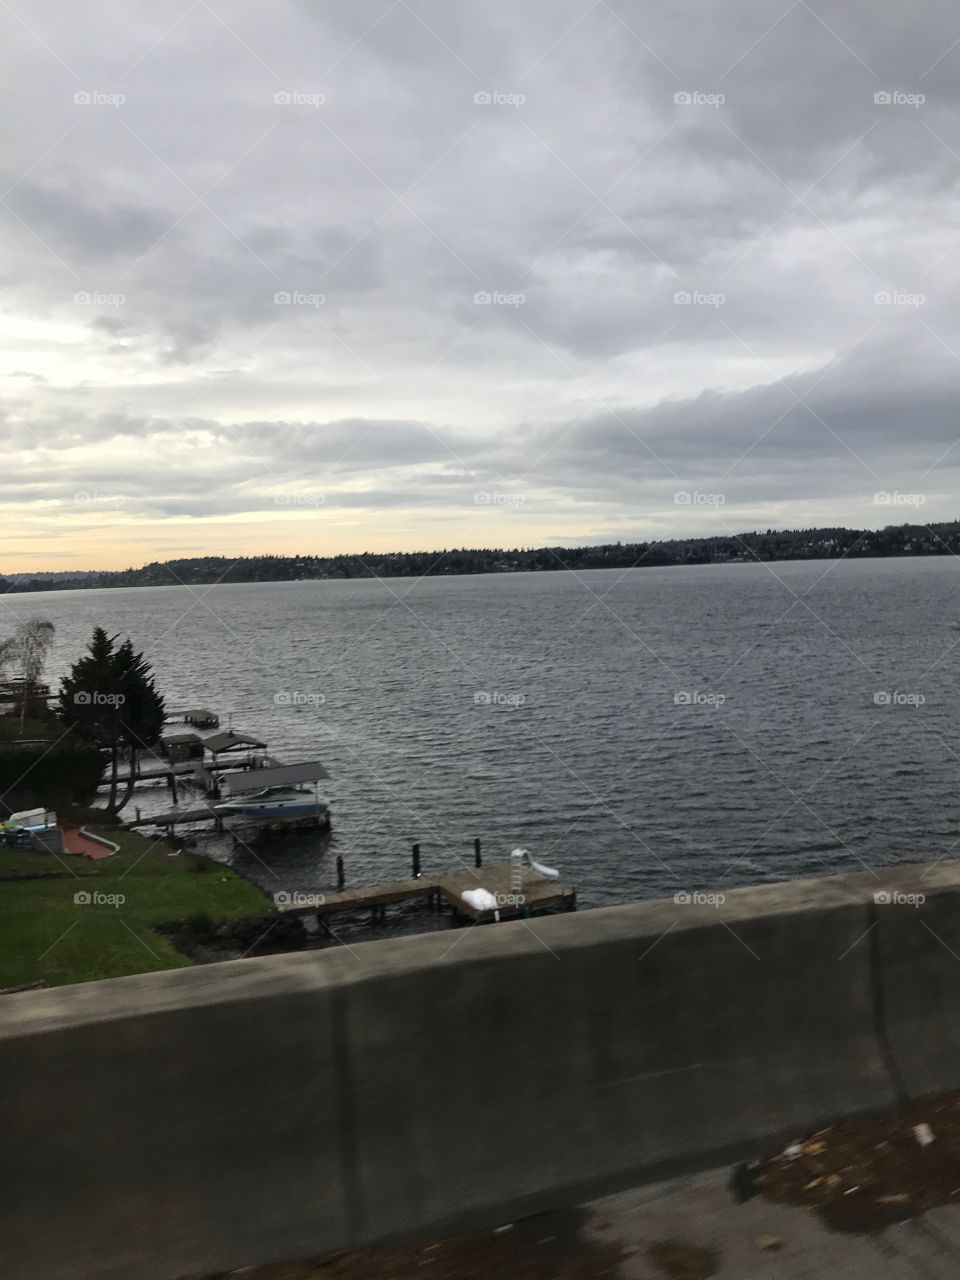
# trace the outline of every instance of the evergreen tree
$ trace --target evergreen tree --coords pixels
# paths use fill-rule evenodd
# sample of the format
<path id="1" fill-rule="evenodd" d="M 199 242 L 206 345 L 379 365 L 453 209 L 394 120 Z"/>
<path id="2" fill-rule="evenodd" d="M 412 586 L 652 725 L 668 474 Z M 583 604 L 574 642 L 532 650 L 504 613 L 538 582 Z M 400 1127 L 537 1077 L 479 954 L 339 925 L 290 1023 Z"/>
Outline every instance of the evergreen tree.
<path id="1" fill-rule="evenodd" d="M 120 812 L 130 800 L 135 784 L 138 752 L 155 747 L 159 742 L 165 718 L 165 702 L 157 690 L 151 666 L 141 653 L 135 651 L 128 637 L 117 651 L 116 660 L 124 701 L 121 707 L 122 740 L 129 750 L 130 772 L 126 790 L 115 811 Z"/>
<path id="2" fill-rule="evenodd" d="M 110 812 L 117 813 L 128 803 L 135 784 L 138 752 L 157 745 L 165 718 L 164 701 L 156 689 L 150 665 L 141 653 L 135 652 L 129 638 L 116 647 L 117 636 L 109 637 L 102 627 L 97 627 L 85 656 L 76 663 L 62 682 L 59 697 L 59 716 L 81 736 L 110 751 L 111 765 L 108 807 Z M 119 761 L 124 748 L 129 753 L 130 773 L 122 800 L 117 801 Z"/>

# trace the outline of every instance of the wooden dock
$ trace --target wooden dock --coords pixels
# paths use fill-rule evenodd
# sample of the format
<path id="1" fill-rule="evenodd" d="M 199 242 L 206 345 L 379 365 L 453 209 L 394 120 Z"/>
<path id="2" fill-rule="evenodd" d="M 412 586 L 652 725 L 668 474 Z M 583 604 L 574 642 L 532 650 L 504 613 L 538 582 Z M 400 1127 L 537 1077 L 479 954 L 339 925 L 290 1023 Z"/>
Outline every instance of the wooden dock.
<path id="1" fill-rule="evenodd" d="M 296 894 L 291 902 L 276 904 L 281 913 L 322 918 L 336 913 L 368 909 L 381 914 L 387 905 L 424 898 L 431 899 L 435 905 L 448 904 L 459 914 L 479 923 L 521 918 L 527 916 L 574 910 L 576 906 L 576 890 L 556 880 L 540 876 L 524 865 L 519 871 L 514 861 L 503 862 L 405 880 L 375 884 L 318 894 L 301 895 L 309 898 L 310 905 L 298 903 Z M 462 898 L 464 890 L 485 889 L 497 898 L 497 909 L 479 910 Z"/>
<path id="2" fill-rule="evenodd" d="M 153 826 L 166 829 L 172 834 L 177 825 L 214 822 L 218 831 L 264 835 L 272 833 L 286 833 L 299 830 L 324 830 L 330 827 L 330 811 L 315 814 L 259 819 L 244 819 L 241 815 L 220 814 L 210 804 L 188 809 L 180 808 L 153 815 L 142 815 L 123 824 L 128 829 Z"/>
<path id="3" fill-rule="evenodd" d="M 134 820 L 125 822 L 123 826 L 129 829 L 146 826 L 166 827 L 171 829 L 178 825 L 212 821 L 220 817 L 211 806 L 203 806 L 191 809 L 178 809 L 154 815 L 141 816 Z"/>
<path id="4" fill-rule="evenodd" d="M 204 783 L 220 775 L 262 767 L 265 761 L 271 763 L 273 758 L 261 753 L 210 764 L 196 760 L 173 762 L 154 756 L 145 757 L 154 763 L 138 764 L 134 779 L 139 782 L 162 781 L 167 782 L 170 777 L 193 777 Z M 124 784 L 130 780 L 130 771 L 129 767 L 118 771 L 117 781 Z M 109 786 L 109 778 L 100 783 L 101 788 Z"/>

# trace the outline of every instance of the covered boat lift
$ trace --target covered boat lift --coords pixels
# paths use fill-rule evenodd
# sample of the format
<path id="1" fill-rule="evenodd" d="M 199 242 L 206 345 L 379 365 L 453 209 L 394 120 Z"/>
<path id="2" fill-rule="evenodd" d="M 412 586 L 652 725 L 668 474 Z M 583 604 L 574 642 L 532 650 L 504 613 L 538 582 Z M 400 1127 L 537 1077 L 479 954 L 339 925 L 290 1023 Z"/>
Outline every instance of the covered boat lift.
<path id="1" fill-rule="evenodd" d="M 202 759 L 203 753 L 203 744 L 200 735 L 193 731 L 166 735 L 161 738 L 160 747 L 161 753 L 172 761 L 183 761 L 191 759 Z"/>
<path id="2" fill-rule="evenodd" d="M 316 783 L 331 776 L 320 761 L 309 761 L 285 765 L 278 765 L 219 776 L 217 780 L 218 788 L 225 799 L 245 792 L 265 790 L 269 788 L 300 785 L 306 783 Z"/>
<path id="3" fill-rule="evenodd" d="M 267 743 L 247 734 L 238 733 L 232 730 L 226 730 L 211 736 L 203 740 L 204 749 L 214 757 L 214 768 L 216 765 L 218 756 L 224 753 L 245 750 L 266 750 Z"/>
<path id="4" fill-rule="evenodd" d="M 214 775 L 217 795 L 226 800 L 279 787 L 290 787 L 313 783 L 319 800 L 319 782 L 331 775 L 320 761 L 306 761 L 285 765 L 275 763 L 263 768 L 244 769 Z M 129 828 L 149 826 L 164 828 L 172 834 L 177 825 L 212 821 L 218 830 L 224 830 L 224 817 L 211 802 L 193 809 L 176 809 L 163 813 L 142 816 L 138 813 L 136 820 L 125 824 Z M 250 820 L 248 825 L 257 829 L 284 831 L 306 826 L 330 826 L 329 809 L 320 814 L 304 817 L 272 818 L 268 820 Z"/>
<path id="5" fill-rule="evenodd" d="M 316 806 L 311 813 L 255 814 L 238 812 L 234 817 L 240 820 L 241 826 L 258 832 L 287 832 L 307 828 L 328 827 L 331 820 L 327 802 L 320 802 L 319 781 L 330 776 L 322 762 L 314 760 L 285 765 L 274 763 L 267 767 L 250 769 L 237 773 L 224 774 L 217 778 L 217 790 L 224 801 L 236 800 L 239 806 L 245 800 L 251 805 L 256 805 L 261 794 L 279 788 L 291 788 L 313 783 Z M 236 822 L 232 820 L 227 830 L 237 830 Z"/>

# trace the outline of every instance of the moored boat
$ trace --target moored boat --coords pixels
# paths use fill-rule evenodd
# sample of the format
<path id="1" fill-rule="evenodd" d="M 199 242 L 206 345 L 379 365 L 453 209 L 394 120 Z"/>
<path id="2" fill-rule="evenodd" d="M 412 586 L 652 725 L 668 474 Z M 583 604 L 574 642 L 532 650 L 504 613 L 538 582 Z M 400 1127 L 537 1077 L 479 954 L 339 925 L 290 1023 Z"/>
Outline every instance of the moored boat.
<path id="1" fill-rule="evenodd" d="M 278 786 L 251 793 L 239 795 L 234 799 L 214 806 L 214 811 L 221 816 L 238 816 L 256 819 L 305 817 L 319 816 L 328 812 L 329 804 L 327 800 L 312 791 L 303 788 Z"/>

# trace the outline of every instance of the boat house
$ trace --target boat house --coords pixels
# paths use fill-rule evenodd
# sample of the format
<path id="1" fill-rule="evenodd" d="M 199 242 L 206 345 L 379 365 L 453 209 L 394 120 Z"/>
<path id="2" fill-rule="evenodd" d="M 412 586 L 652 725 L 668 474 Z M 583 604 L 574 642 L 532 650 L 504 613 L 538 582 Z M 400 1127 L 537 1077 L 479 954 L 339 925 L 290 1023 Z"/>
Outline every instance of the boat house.
<path id="1" fill-rule="evenodd" d="M 252 752 L 265 750 L 267 744 L 257 738 L 231 730 L 227 730 L 211 736 L 203 740 L 203 747 L 212 757 L 211 768 L 216 768 L 222 755 L 227 755 L 233 758 L 240 752 Z"/>
<path id="2" fill-rule="evenodd" d="M 204 747 L 203 742 L 199 734 L 192 732 L 167 735 L 161 739 L 161 753 L 172 762 L 185 761 L 192 759 L 202 759 Z"/>

